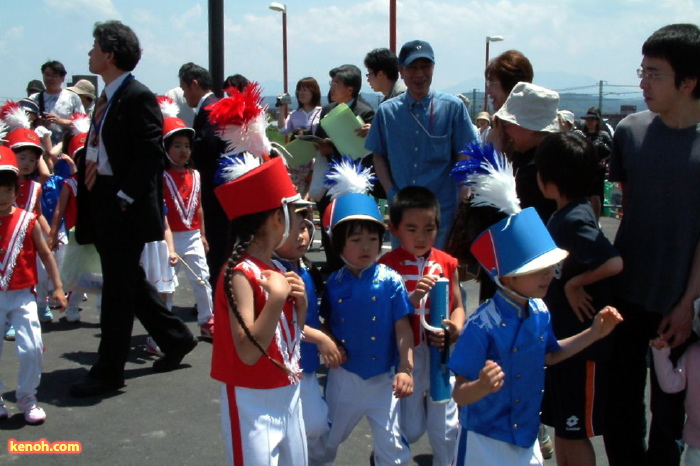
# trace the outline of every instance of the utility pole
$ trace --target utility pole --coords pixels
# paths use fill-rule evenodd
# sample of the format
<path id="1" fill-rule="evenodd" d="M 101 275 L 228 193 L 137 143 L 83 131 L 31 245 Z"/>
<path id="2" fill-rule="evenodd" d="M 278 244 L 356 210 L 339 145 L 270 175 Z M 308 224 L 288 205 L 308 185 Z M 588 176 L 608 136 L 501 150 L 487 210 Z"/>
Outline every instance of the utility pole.
<path id="1" fill-rule="evenodd" d="M 212 77 L 213 83 L 212 91 L 219 97 L 223 97 L 222 87 L 224 76 L 224 0 L 209 0 L 208 5 L 209 41 L 209 70 Z"/>
<path id="2" fill-rule="evenodd" d="M 603 111 L 603 104 L 602 106 L 603 100 L 603 86 L 606 81 L 600 80 L 599 83 L 599 102 L 598 107 L 601 115 L 602 117 Z"/>

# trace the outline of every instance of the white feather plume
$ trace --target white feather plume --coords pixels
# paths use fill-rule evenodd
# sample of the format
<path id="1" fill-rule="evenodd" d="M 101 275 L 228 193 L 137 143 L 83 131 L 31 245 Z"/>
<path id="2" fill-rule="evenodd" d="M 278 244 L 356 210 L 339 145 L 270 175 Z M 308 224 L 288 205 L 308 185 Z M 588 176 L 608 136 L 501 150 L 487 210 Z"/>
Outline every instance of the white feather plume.
<path id="1" fill-rule="evenodd" d="M 257 167 L 261 165 L 261 159 L 249 153 L 245 153 L 241 155 L 230 156 L 230 163 L 228 164 L 220 170 L 219 175 L 221 183 L 232 181 L 242 176 Z"/>
<path id="2" fill-rule="evenodd" d="M 233 125 L 226 125 L 223 129 L 219 131 L 220 137 L 227 142 L 227 154 L 235 154 L 243 152 L 248 152 L 256 156 L 261 158 L 269 154 L 272 146 L 266 134 L 266 123 L 264 113 L 262 113 L 243 126 Z"/>
<path id="3" fill-rule="evenodd" d="M 471 186 L 471 190 L 474 195 L 471 204 L 475 206 L 489 206 L 494 207 L 507 214 L 512 215 L 521 212 L 520 201 L 517 195 L 514 175 L 512 165 L 503 158 L 498 157 L 496 167 L 486 162 L 481 163 L 481 168 L 487 172 L 486 174 L 480 173 L 469 175 L 468 182 Z"/>
<path id="4" fill-rule="evenodd" d="M 177 104 L 173 99 L 166 96 L 162 96 L 158 98 L 158 102 L 162 113 L 164 117 L 177 117 L 179 112 L 179 108 Z"/>
<path id="5" fill-rule="evenodd" d="M 91 122 L 89 116 L 85 114 L 74 114 L 73 119 L 71 123 L 71 130 L 73 135 L 83 134 L 88 132 L 90 128 Z"/>
<path id="6" fill-rule="evenodd" d="M 28 129 L 31 125 L 28 115 L 23 108 L 16 104 L 9 107 L 6 112 L 4 116 L 4 120 L 8 127 L 12 130 L 20 128 Z"/>
<path id="7" fill-rule="evenodd" d="M 8 127 L 1 119 L 0 121 L 0 141 L 5 141 L 5 137 L 7 133 L 9 128 Z"/>
<path id="8" fill-rule="evenodd" d="M 372 186 L 371 180 L 373 176 L 370 168 L 355 164 L 350 159 L 344 158 L 338 163 L 333 165 L 330 171 L 326 176 L 326 184 L 328 187 L 328 194 L 333 200 L 345 194 L 354 193 L 366 194 L 371 190 Z"/>

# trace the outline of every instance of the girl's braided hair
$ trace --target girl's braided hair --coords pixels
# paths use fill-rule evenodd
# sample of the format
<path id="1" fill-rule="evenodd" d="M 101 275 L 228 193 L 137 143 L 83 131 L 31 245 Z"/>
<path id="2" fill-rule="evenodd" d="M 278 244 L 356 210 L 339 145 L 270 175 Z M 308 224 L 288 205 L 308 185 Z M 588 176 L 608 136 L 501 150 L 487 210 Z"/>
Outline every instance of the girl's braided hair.
<path id="1" fill-rule="evenodd" d="M 226 265 L 224 280 L 224 286 L 228 304 L 233 314 L 247 337 L 261 353 L 275 365 L 289 375 L 293 373 L 282 363 L 272 358 L 259 342 L 253 335 L 245 323 L 237 307 L 235 298 L 233 292 L 233 279 L 234 269 L 260 229 L 270 215 L 274 214 L 279 208 L 266 211 L 247 215 L 232 220 L 230 225 L 231 231 L 229 242 L 229 258 Z"/>

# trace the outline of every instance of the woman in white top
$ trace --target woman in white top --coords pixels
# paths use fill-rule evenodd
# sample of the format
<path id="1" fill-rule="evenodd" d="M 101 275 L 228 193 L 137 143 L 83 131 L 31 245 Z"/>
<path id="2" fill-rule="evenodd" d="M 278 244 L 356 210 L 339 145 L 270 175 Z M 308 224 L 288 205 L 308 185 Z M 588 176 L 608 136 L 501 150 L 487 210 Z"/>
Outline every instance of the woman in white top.
<path id="1" fill-rule="evenodd" d="M 293 138 L 299 135 L 314 135 L 320 120 L 321 108 L 321 94 L 318 82 L 313 77 L 307 77 L 298 81 L 296 86 L 295 95 L 299 105 L 297 109 L 290 113 L 285 120 L 285 115 L 287 111 L 287 105 L 281 105 L 278 120 L 279 133 L 283 135 L 291 134 Z M 294 169 L 289 168 L 289 172 L 293 182 L 301 196 L 305 197 L 308 192 L 313 160 Z"/>

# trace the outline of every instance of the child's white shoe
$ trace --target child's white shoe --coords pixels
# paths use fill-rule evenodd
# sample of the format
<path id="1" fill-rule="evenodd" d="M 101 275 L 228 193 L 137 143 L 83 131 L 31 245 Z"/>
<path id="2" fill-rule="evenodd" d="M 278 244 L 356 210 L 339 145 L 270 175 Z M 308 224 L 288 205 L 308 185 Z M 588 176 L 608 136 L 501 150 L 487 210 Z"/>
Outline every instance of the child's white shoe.
<path id="1" fill-rule="evenodd" d="M 44 410 L 37 405 L 37 399 L 33 396 L 26 396 L 21 399 L 17 402 L 17 406 L 19 410 L 23 412 L 25 419 L 28 424 L 38 424 L 43 422 L 46 418 L 46 414 Z"/>

